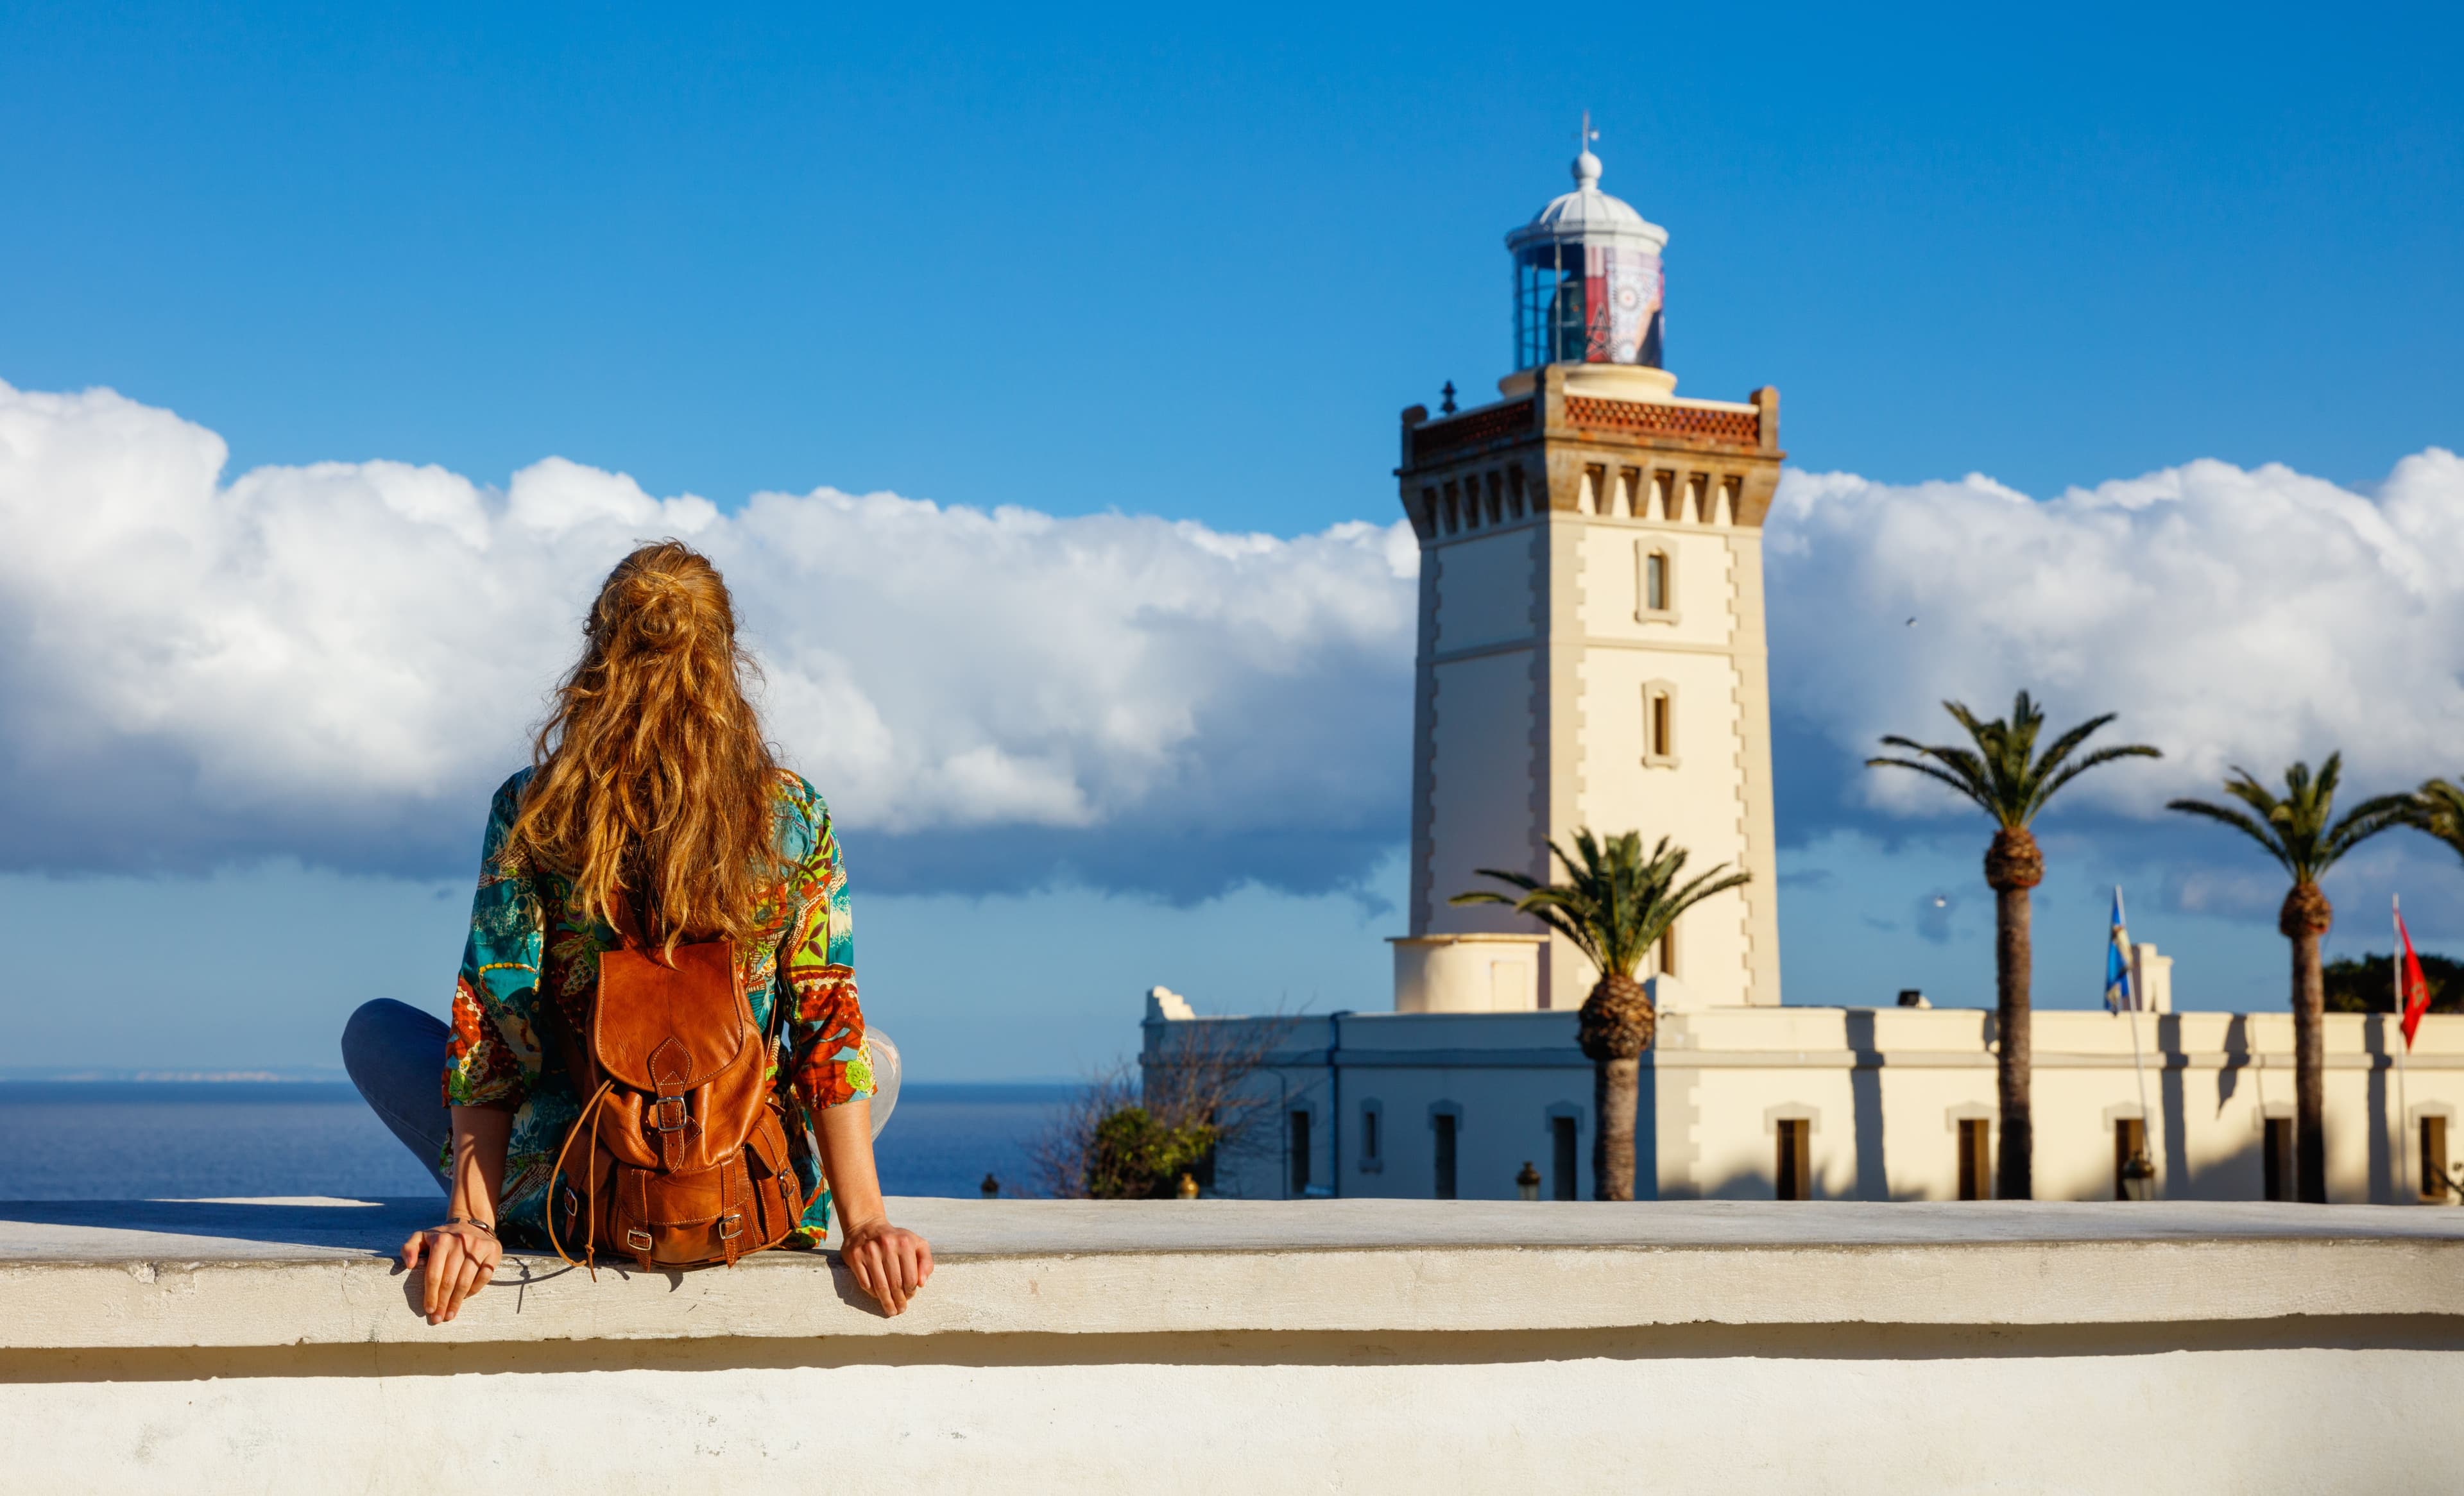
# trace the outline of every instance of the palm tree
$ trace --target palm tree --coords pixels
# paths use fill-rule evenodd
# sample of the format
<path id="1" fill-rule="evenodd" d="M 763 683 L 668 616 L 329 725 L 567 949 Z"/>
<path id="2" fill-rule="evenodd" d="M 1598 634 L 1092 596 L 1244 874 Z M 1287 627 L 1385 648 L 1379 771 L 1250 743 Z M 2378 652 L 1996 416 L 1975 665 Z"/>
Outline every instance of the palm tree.
<path id="1" fill-rule="evenodd" d="M 2365 802 L 2330 823 L 2341 772 L 2341 754 L 2330 754 L 2314 779 L 2306 762 L 2296 762 L 2284 772 L 2285 794 L 2281 799 L 2237 766 L 2223 786 L 2247 810 L 2192 799 L 2172 800 L 2167 808 L 2214 820 L 2243 832 L 2263 847 L 2294 881 L 2279 909 L 2278 928 L 2292 945 L 2292 1007 L 2295 1021 L 2297 1198 L 2305 1202 L 2325 1203 L 2323 1112 L 2323 980 L 2320 940 L 2332 925 L 2333 910 L 2318 882 L 2341 858 L 2365 840 L 2411 817 L 2410 798 L 2386 795 Z"/>
<path id="2" fill-rule="evenodd" d="M 1518 897 L 1487 890 L 1459 893 L 1449 901 L 1456 905 L 1505 903 L 1569 938 L 1600 974 L 1579 1013 L 1578 1035 L 1582 1052 L 1595 1063 L 1595 1198 L 1605 1201 L 1634 1199 L 1636 1117 L 1640 1055 L 1653 1042 L 1656 1019 L 1651 1001 L 1634 976 L 1646 955 L 1685 909 L 1750 880 L 1748 871 L 1724 873 L 1725 864 L 1682 884 L 1678 880 L 1689 854 L 1663 836 L 1646 858 L 1637 831 L 1600 841 L 1588 827 L 1575 832 L 1573 858 L 1552 840 L 1549 849 L 1567 873 L 1567 882 L 1545 885 L 1522 873 L 1484 868 L 1475 871 L 1522 891 Z"/>
<path id="3" fill-rule="evenodd" d="M 2031 995 L 2033 961 L 2030 891 L 2042 881 L 2043 860 L 2029 825 L 2053 796 L 2081 772 L 2125 757 L 2160 758 L 2157 748 L 2140 744 L 2109 746 L 2074 759 L 2088 738 L 2115 718 L 2115 713 L 2099 715 L 2068 731 L 2038 754 L 2035 750 L 2044 720 L 2042 709 L 2022 690 L 2008 719 L 1980 720 L 1962 703 L 1947 700 L 1943 706 L 1968 734 L 1974 747 L 1922 744 L 1899 736 L 1885 736 L 1881 743 L 1917 755 L 1917 759 L 1873 758 L 1866 765 L 1898 767 L 1926 775 L 1949 786 L 1993 817 L 1997 829 L 1983 862 L 1986 881 L 1996 894 L 1997 1074 L 1999 1123 L 1996 1196 L 2003 1199 L 2033 1199 L 2032 1047 Z"/>

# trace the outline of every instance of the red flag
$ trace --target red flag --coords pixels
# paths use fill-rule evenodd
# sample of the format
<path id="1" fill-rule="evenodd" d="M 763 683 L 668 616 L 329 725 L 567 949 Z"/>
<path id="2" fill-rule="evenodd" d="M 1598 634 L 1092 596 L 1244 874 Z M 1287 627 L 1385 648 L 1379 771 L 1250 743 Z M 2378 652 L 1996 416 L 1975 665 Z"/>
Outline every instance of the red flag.
<path id="1" fill-rule="evenodd" d="M 2402 1000 L 2402 1030 L 2409 1049 L 2412 1046 L 2419 1023 L 2431 1003 L 2431 994 L 2421 966 L 2412 947 L 2399 910 L 2395 912 L 2395 928 L 2402 945 L 2403 964 L 2399 981 Z"/>

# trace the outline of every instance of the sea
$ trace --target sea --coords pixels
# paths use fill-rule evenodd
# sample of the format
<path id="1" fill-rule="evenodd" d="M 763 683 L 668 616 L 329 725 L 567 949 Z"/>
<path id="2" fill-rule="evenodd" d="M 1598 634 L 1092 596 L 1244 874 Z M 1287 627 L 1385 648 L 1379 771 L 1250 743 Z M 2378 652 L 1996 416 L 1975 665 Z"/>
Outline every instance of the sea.
<path id="1" fill-rule="evenodd" d="M 345 1081 L 0 1081 L 0 1199 L 161 1199 L 313 1196 L 367 1199 L 432 1194 L 435 1185 Z M 1034 1193 L 1029 1147 L 1077 1089 L 1061 1085 L 936 1085 L 909 1082 L 875 1146 L 885 1194 L 979 1198 L 988 1175 L 1005 1195 Z"/>

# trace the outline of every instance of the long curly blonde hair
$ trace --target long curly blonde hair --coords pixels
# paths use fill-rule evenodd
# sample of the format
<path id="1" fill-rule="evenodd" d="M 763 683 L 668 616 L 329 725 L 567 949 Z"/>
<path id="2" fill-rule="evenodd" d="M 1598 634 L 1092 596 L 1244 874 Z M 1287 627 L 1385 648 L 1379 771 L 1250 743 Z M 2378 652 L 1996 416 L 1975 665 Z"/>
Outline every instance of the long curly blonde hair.
<path id="1" fill-rule="evenodd" d="M 638 547 L 611 570 L 586 618 L 583 654 L 557 689 L 554 708 L 534 741 L 534 767 L 511 838 L 539 867 L 571 878 L 581 911 L 671 951 L 685 936 L 743 938 L 781 876 L 773 806 L 778 766 L 744 686 L 759 670 L 737 642 L 732 598 L 716 568 L 698 552 L 672 539 Z"/>

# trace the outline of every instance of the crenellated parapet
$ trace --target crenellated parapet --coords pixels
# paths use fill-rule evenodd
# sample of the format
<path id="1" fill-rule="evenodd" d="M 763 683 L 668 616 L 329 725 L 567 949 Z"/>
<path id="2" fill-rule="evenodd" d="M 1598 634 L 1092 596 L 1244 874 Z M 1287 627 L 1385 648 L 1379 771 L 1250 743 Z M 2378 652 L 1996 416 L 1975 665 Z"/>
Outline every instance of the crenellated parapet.
<path id="1" fill-rule="evenodd" d="M 1403 411 L 1399 495 L 1406 514 L 1423 542 L 1495 528 L 1552 512 L 1691 524 L 1758 527 L 1767 513 L 1786 452 L 1778 446 L 1778 391 L 1766 385 L 1745 403 L 1682 399 L 1650 388 L 1674 380 L 1633 380 L 1634 371 L 1571 363 L 1529 371 L 1504 382 L 1524 391 L 1496 403 L 1431 420 L 1422 406 Z M 1642 385 L 1656 398 L 1636 398 L 1632 387 L 1603 393 L 1601 385 Z"/>

